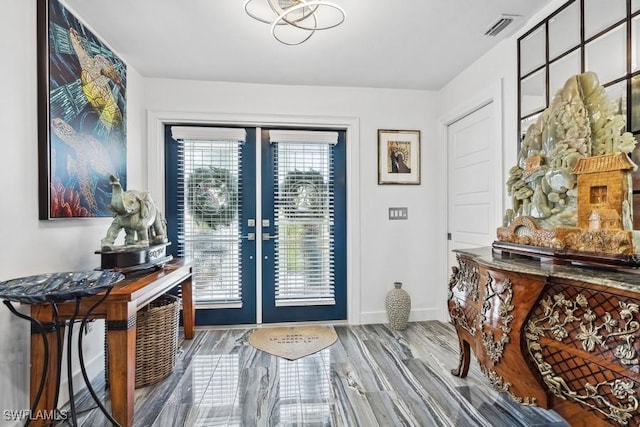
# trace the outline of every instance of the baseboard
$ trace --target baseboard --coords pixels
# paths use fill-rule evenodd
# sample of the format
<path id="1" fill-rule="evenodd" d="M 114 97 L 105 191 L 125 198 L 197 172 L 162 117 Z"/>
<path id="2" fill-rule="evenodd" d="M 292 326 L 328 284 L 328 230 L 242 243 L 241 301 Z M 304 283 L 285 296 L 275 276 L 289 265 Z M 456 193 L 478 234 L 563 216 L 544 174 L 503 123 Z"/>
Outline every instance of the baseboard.
<path id="1" fill-rule="evenodd" d="M 430 309 L 412 309 L 410 313 L 409 320 L 411 322 L 434 320 L 445 320 L 442 318 L 443 312 L 441 309 L 434 308 Z M 386 311 L 377 311 L 373 312 L 362 312 L 360 318 L 362 324 L 371 324 L 388 323 L 388 319 Z"/>

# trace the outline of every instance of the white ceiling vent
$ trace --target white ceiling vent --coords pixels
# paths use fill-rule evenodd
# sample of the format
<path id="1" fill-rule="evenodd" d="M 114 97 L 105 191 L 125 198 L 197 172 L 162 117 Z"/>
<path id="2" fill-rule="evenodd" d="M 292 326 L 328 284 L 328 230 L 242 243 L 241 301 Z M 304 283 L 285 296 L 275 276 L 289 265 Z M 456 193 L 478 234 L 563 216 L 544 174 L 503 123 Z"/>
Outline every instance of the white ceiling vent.
<path id="1" fill-rule="evenodd" d="M 489 36 L 496 36 L 500 33 L 513 22 L 517 18 L 521 16 L 519 15 L 502 14 L 491 24 L 485 32 L 484 35 Z"/>

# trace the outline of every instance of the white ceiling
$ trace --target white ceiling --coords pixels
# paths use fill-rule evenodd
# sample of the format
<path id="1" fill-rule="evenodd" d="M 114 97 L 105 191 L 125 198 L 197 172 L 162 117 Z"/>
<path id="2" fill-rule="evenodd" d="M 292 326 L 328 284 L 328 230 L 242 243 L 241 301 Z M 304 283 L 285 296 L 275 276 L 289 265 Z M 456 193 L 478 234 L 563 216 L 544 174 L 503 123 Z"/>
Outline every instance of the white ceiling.
<path id="1" fill-rule="evenodd" d="M 279 43 L 271 37 L 268 25 L 258 22 L 245 14 L 241 0 L 63 0 L 77 15 L 143 76 L 148 77 L 273 84 L 341 86 L 438 90 L 501 40 L 521 27 L 531 15 L 547 4 L 551 0 L 332 0 L 346 10 L 347 16 L 343 25 L 333 29 L 317 32 L 306 42 L 298 46 L 287 46 Z M 484 32 L 503 13 L 523 16 L 496 37 L 484 36 Z"/>

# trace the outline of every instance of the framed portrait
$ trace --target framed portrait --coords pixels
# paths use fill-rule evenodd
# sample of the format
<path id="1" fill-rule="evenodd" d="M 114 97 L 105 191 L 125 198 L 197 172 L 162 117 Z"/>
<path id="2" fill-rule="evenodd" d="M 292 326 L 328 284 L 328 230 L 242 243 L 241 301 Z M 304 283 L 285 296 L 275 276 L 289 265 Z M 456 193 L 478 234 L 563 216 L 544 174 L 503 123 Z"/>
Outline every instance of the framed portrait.
<path id="1" fill-rule="evenodd" d="M 421 177 L 420 164 L 420 130 L 386 130 L 378 129 L 378 184 L 395 184 L 416 185 L 420 184 Z"/>
<path id="2" fill-rule="evenodd" d="M 100 39 L 58 0 L 37 0 L 38 110 L 39 216 L 40 220 L 113 216 L 109 207 L 111 196 L 110 176 L 118 178 L 122 186 L 126 189 L 126 64 Z"/>

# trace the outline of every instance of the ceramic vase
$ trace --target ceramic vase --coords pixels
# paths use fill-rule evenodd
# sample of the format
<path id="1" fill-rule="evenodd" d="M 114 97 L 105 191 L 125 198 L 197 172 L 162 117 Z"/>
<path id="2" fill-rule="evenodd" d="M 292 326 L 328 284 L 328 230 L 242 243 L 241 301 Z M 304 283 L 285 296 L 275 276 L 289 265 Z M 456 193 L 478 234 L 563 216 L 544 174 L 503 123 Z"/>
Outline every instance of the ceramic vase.
<path id="1" fill-rule="evenodd" d="M 394 289 L 390 290 L 385 299 L 385 305 L 389 321 L 390 327 L 396 330 L 402 330 L 406 329 L 411 308 L 411 300 L 410 296 L 406 291 L 402 289 L 402 282 L 394 282 Z"/>

